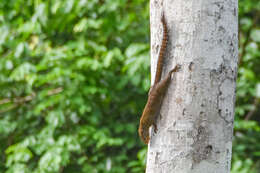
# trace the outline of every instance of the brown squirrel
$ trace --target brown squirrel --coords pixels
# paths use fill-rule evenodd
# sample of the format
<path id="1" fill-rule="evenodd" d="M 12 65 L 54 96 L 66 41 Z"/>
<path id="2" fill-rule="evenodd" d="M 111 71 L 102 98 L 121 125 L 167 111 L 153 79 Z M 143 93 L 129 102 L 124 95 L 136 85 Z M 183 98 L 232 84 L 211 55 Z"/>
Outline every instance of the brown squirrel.
<path id="1" fill-rule="evenodd" d="M 142 141 L 147 145 L 150 139 L 149 134 L 149 127 L 153 124 L 155 133 L 157 132 L 157 127 L 155 122 L 156 120 L 156 116 L 159 114 L 162 102 L 167 89 L 170 82 L 172 73 L 178 71 L 180 67 L 179 65 L 175 66 L 175 68 L 170 71 L 165 78 L 165 79 L 161 80 L 162 69 L 163 65 L 164 54 L 166 49 L 168 38 L 168 34 L 167 27 L 164 14 L 163 13 L 161 20 L 161 21 L 163 25 L 163 36 L 162 43 L 159 54 L 156 71 L 155 81 L 149 92 L 148 100 L 143 111 L 140 121 L 139 130 L 138 128 L 139 135 Z"/>

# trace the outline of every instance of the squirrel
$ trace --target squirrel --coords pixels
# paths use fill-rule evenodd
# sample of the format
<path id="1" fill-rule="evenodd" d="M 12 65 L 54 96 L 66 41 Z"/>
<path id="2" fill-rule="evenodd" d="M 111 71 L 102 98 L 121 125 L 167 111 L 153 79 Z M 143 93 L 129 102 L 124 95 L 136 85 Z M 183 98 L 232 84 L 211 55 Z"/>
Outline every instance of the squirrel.
<path id="1" fill-rule="evenodd" d="M 180 65 L 176 65 L 167 75 L 162 81 L 161 78 L 163 65 L 163 61 L 166 48 L 168 39 L 168 30 L 164 14 L 163 14 L 161 18 L 161 20 L 163 27 L 163 35 L 162 44 L 160 49 L 159 54 L 156 71 L 155 80 L 154 84 L 151 87 L 149 91 L 148 98 L 147 102 L 143 111 L 140 121 L 138 132 L 141 139 L 147 145 L 150 139 L 149 134 L 149 128 L 152 124 L 154 127 L 154 131 L 156 134 L 157 130 L 156 121 L 156 117 L 160 112 L 161 105 L 171 79 L 172 72 L 176 72 L 180 69 Z"/>

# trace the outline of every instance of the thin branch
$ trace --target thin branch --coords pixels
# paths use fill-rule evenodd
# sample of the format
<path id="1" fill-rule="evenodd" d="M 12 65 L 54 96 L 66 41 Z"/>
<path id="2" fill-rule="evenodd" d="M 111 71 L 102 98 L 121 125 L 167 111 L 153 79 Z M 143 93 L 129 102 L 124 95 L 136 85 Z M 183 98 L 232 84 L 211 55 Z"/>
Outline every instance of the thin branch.
<path id="1" fill-rule="evenodd" d="M 15 108 L 20 104 L 22 104 L 29 101 L 33 100 L 36 96 L 36 94 L 35 93 L 31 93 L 33 94 L 23 97 L 17 97 L 13 99 L 5 98 L 1 100 L 0 101 L 0 105 L 10 103 L 15 103 L 9 107 L 8 108 L 4 110 L 0 110 L 0 114 L 8 111 Z M 47 96 L 51 96 L 62 92 L 63 90 L 63 88 L 61 87 L 53 89 L 49 91 L 48 90 Z"/>
<path id="2" fill-rule="evenodd" d="M 13 105 L 7 108 L 8 109 L 0 110 L 0 114 L 7 112 L 10 110 L 11 110 L 17 107 L 18 105 L 19 104 L 14 104 L 16 105 Z"/>

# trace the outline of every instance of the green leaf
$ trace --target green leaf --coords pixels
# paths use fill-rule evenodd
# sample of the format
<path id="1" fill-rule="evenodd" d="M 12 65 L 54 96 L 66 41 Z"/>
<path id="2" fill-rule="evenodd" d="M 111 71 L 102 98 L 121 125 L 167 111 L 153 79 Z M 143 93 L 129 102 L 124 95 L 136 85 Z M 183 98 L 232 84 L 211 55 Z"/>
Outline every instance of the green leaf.
<path id="1" fill-rule="evenodd" d="M 259 82 L 256 86 L 256 97 L 259 98 L 260 98 L 260 84 Z"/>
<path id="2" fill-rule="evenodd" d="M 256 42 L 260 42 L 260 29 L 255 29 L 254 31 L 253 29 L 250 35 L 251 39 L 255 41 Z"/>
<path id="3" fill-rule="evenodd" d="M 14 70 L 11 74 L 10 78 L 16 81 L 25 80 L 31 80 L 30 76 L 29 78 L 27 77 L 32 75 L 30 74 L 37 71 L 36 70 L 35 66 L 31 64 L 26 62 L 27 63 L 22 64 Z"/>
<path id="4" fill-rule="evenodd" d="M 147 49 L 147 45 L 146 44 L 142 44 L 138 43 L 140 44 L 132 44 L 128 46 L 125 52 L 125 54 L 128 58 L 132 58 L 134 56 L 138 55 L 138 53 L 140 53 L 146 49 Z"/>

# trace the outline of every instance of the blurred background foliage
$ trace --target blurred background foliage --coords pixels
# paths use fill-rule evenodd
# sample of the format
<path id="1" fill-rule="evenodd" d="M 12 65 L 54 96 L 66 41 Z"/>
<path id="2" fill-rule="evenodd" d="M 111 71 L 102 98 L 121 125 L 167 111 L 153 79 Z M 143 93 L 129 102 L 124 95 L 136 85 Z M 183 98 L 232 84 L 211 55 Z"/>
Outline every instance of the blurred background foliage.
<path id="1" fill-rule="evenodd" d="M 0 5 L 0 156 L 0 172 L 13 173 L 33 173 L 112 172 L 117 173 L 129 172 L 138 173 L 143 172 L 145 167 L 146 147 L 139 140 L 137 130 L 140 116 L 145 103 L 150 83 L 149 76 L 149 1 L 145 0 L 11 0 L 1 0 Z M 237 84 L 237 95 L 232 164 L 232 173 L 258 173 L 260 169 L 260 105 L 260 26 L 259 22 L 260 0 L 239 0 L 239 14 L 240 60 Z"/>

